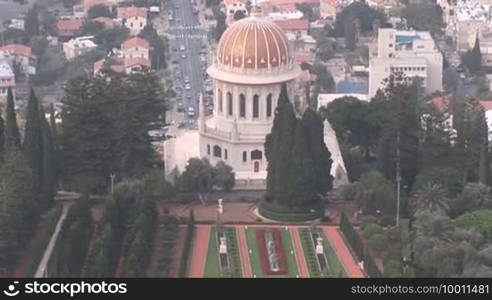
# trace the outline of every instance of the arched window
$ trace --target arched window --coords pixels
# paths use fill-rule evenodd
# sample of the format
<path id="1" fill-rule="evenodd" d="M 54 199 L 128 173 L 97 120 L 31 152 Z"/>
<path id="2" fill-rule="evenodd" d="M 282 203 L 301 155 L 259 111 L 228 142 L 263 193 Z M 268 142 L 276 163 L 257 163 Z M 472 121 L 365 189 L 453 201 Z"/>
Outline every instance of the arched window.
<path id="1" fill-rule="evenodd" d="M 217 90 L 218 96 L 217 94 L 218 98 L 218 110 L 221 114 L 223 111 L 222 97 L 222 93 L 221 89 L 219 89 Z"/>
<path id="2" fill-rule="evenodd" d="M 262 158 L 262 152 L 259 150 L 255 150 L 251 152 L 251 160 L 261 160 Z"/>
<path id="3" fill-rule="evenodd" d="M 228 115 L 231 116 L 233 115 L 233 106 L 232 95 L 229 91 L 227 94 L 227 103 Z"/>
<path id="4" fill-rule="evenodd" d="M 246 162 L 247 160 L 247 152 L 245 151 L 243 151 L 243 162 Z"/>
<path id="5" fill-rule="evenodd" d="M 240 94 L 239 98 L 240 102 L 239 107 L 240 105 L 240 117 L 244 118 L 246 115 L 246 99 L 244 94 Z"/>
<path id="6" fill-rule="evenodd" d="M 213 154 L 216 158 L 217 157 L 221 158 L 222 156 L 222 149 L 217 145 L 216 144 L 213 148 Z"/>
<path id="7" fill-rule="evenodd" d="M 226 148 L 224 151 L 224 159 L 227 160 L 228 158 L 228 152 Z"/>
<path id="8" fill-rule="evenodd" d="M 210 146 L 211 145 L 207 144 L 207 155 L 210 155 Z"/>
<path id="9" fill-rule="evenodd" d="M 258 118 L 259 116 L 259 97 L 258 95 L 254 95 L 253 98 L 253 118 Z"/>
<path id="10" fill-rule="evenodd" d="M 260 166 L 258 161 L 255 161 L 254 164 L 254 172 L 259 172 L 259 168 Z"/>
<path id="11" fill-rule="evenodd" d="M 267 118 L 272 116 L 272 94 L 270 94 L 272 93 L 268 94 L 266 101 L 266 114 Z"/>

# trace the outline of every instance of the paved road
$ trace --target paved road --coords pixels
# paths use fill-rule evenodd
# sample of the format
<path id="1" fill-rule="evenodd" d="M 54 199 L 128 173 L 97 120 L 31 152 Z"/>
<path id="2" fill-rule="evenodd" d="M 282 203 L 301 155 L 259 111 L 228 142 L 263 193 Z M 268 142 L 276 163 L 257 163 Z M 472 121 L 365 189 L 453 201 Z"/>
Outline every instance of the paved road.
<path id="1" fill-rule="evenodd" d="M 57 240 L 59 234 L 63 223 L 68 213 L 71 202 L 63 202 L 62 212 L 54 231 L 54 232 L 44 253 L 40 263 L 37 269 L 34 278 L 41 278 L 45 277 L 46 268 Z"/>
<path id="2" fill-rule="evenodd" d="M 170 20 L 170 26 L 167 32 L 170 38 L 171 50 L 171 61 L 177 60 L 179 64 L 172 64 L 174 75 L 174 69 L 177 65 L 181 71 L 181 79 L 175 81 L 175 86 L 179 86 L 183 87 L 182 96 L 186 112 L 192 106 L 196 113 L 194 117 L 189 118 L 195 120 L 198 114 L 198 95 L 204 92 L 204 84 L 203 75 L 205 72 L 206 62 L 201 62 L 200 51 L 205 50 L 206 43 L 205 43 L 207 31 L 199 24 L 198 15 L 193 13 L 194 6 L 190 0 L 172 0 L 167 10 L 172 13 L 173 20 Z M 191 90 L 185 90 L 183 79 L 186 77 L 190 78 Z M 186 59 L 181 57 L 182 53 L 186 55 Z M 184 51 L 179 50 L 181 46 L 184 46 Z M 173 52 L 173 48 L 177 50 Z"/>
<path id="3" fill-rule="evenodd" d="M 365 277 L 356 260 L 349 249 L 338 228 L 329 226 L 331 227 L 322 227 L 332 247 L 335 251 L 347 274 L 347 277 L 352 278 L 363 278 Z"/>

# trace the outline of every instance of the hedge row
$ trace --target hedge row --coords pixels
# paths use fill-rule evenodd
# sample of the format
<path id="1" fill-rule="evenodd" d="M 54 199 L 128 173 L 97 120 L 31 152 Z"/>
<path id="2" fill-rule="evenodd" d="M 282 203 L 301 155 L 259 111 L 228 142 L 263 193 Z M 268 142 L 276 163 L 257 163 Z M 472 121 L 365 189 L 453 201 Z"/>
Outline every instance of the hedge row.
<path id="1" fill-rule="evenodd" d="M 49 277 L 80 277 L 85 258 L 87 253 L 89 241 L 92 233 L 92 222 L 88 199 L 82 199 L 75 203 L 71 208 L 64 222 L 54 249 L 48 264 Z"/>
<path id="2" fill-rule="evenodd" d="M 313 243 L 308 229 L 302 228 L 304 229 L 299 229 L 299 233 L 302 244 L 303 250 L 305 256 L 309 271 L 310 275 L 310 277 L 321 277 L 321 273 L 319 267 Z"/>
<path id="3" fill-rule="evenodd" d="M 61 213 L 61 207 L 62 206 L 58 205 L 54 207 L 47 213 L 45 230 L 41 234 L 41 235 L 34 246 L 29 258 L 25 272 L 25 277 L 32 277 L 35 273 L 44 253 L 54 231 L 60 217 Z"/>
<path id="4" fill-rule="evenodd" d="M 169 217 L 164 223 L 163 233 L 161 237 L 162 243 L 162 249 L 160 255 L 159 262 L 159 266 L 158 277 L 169 277 L 169 265 L 173 262 L 175 250 L 175 246 L 176 240 L 178 233 L 178 224 L 176 219 Z"/>
<path id="5" fill-rule="evenodd" d="M 193 239 L 195 230 L 195 226 L 194 213 L 192 208 L 190 211 L 190 215 L 188 221 L 185 239 L 183 251 L 180 263 L 178 275 L 181 279 L 182 278 L 186 277 L 189 261 L 192 248 L 193 244 Z"/>
<path id="6" fill-rule="evenodd" d="M 364 261 L 364 267 L 367 274 L 371 277 L 381 277 L 382 275 L 380 271 L 367 250 L 365 249 L 361 239 L 344 213 L 342 213 L 340 223 L 340 228 L 344 235 L 346 239 L 355 253 L 359 261 Z"/>
<path id="7" fill-rule="evenodd" d="M 242 278 L 242 270 L 239 249 L 237 242 L 236 229 L 234 228 L 226 228 L 225 230 L 227 245 L 227 249 L 231 266 L 232 276 L 236 278 Z"/>
<path id="8" fill-rule="evenodd" d="M 307 211 L 289 211 L 288 209 L 274 206 L 264 201 L 260 203 L 259 209 L 259 213 L 266 218 L 273 220 L 285 222 L 304 222 L 324 217 L 324 207 L 312 207 L 313 212 L 311 212 L 311 208 L 307 209 Z"/>
<path id="9" fill-rule="evenodd" d="M 154 201 L 149 198 L 144 198 L 137 205 L 137 213 L 130 226 L 130 231 L 128 234 L 124 256 L 122 273 L 124 277 L 146 277 L 147 274 L 146 270 L 150 260 L 154 238 L 157 221 L 157 210 L 155 201 Z"/>

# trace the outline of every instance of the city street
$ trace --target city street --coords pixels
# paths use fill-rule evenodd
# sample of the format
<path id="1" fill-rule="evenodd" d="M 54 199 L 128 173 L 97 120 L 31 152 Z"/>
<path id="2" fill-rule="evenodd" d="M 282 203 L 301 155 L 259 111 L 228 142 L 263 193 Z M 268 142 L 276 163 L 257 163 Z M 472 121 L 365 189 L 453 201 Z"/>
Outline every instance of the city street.
<path id="1" fill-rule="evenodd" d="M 200 24 L 198 18 L 198 12 L 191 1 L 186 1 L 172 0 L 166 8 L 166 16 L 170 25 L 167 30 L 166 33 L 170 41 L 170 56 L 171 68 L 174 80 L 174 87 L 177 93 L 177 102 L 174 108 L 182 110 L 185 115 L 185 119 L 193 120 L 187 122 L 187 127 L 196 127 L 196 118 L 198 114 L 198 100 L 199 94 L 204 92 L 204 80 L 203 76 L 206 70 L 207 64 L 206 56 L 208 52 L 205 43 L 207 32 Z"/>

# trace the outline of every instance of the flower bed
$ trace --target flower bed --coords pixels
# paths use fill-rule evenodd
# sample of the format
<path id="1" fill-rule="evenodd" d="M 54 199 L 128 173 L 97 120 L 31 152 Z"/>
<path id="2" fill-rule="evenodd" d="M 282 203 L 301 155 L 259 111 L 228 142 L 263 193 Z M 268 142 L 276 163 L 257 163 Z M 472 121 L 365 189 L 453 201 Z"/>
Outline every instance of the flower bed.
<path id="1" fill-rule="evenodd" d="M 278 271 L 273 271 L 270 267 L 270 263 L 268 257 L 268 252 L 265 240 L 265 229 L 257 229 L 256 232 L 257 242 L 259 250 L 261 264 L 263 273 L 266 275 L 283 275 L 287 274 L 287 267 L 285 255 L 282 244 L 281 235 L 279 231 L 275 229 L 272 230 L 272 234 L 274 239 L 276 253 L 278 258 L 279 267 Z"/>

